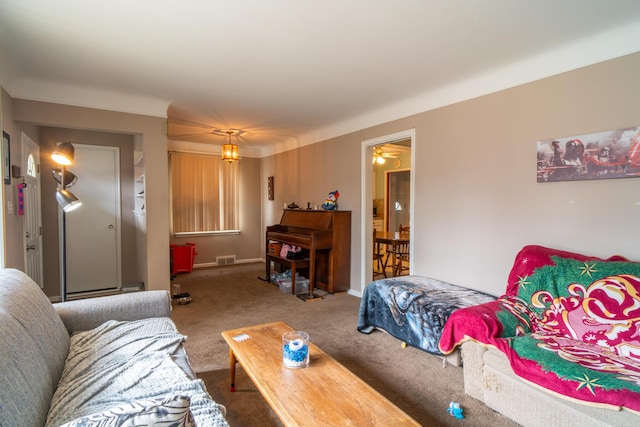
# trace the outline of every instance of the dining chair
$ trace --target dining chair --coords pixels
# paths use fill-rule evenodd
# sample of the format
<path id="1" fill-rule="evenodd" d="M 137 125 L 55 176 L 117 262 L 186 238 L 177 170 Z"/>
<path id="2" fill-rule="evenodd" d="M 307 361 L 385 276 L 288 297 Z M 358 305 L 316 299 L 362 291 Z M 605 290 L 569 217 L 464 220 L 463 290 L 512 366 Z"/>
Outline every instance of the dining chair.
<path id="1" fill-rule="evenodd" d="M 373 233 L 373 260 L 374 264 L 373 269 L 373 275 L 372 279 L 375 280 L 377 276 L 383 275 L 385 279 L 387 278 L 386 271 L 386 263 L 384 259 L 385 255 L 382 251 L 382 244 L 376 240 L 376 231 L 374 228 Z"/>
<path id="2" fill-rule="evenodd" d="M 410 269 L 410 243 L 401 243 L 396 245 L 395 250 L 396 262 L 394 266 L 394 276 L 400 276 L 404 273 L 408 274 Z M 404 226 L 400 223 L 398 231 L 401 233 L 410 233 L 410 226 Z"/>

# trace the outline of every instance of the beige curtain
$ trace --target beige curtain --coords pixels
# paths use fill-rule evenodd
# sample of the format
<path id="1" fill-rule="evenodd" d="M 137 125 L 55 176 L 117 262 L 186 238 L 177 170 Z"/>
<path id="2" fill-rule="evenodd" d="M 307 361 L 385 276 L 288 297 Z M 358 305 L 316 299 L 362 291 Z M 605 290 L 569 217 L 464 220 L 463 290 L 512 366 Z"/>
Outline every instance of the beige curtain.
<path id="1" fill-rule="evenodd" d="M 206 232 L 238 229 L 238 162 L 222 162 L 219 156 L 177 152 L 170 153 L 171 196 L 173 233 L 196 232 Z"/>
<path id="2" fill-rule="evenodd" d="M 239 229 L 239 214 L 238 210 L 239 202 L 239 196 L 238 161 L 230 162 L 224 161 L 220 166 L 220 178 L 221 182 L 220 189 L 221 189 L 220 218 L 222 218 L 222 230 L 235 230 Z"/>

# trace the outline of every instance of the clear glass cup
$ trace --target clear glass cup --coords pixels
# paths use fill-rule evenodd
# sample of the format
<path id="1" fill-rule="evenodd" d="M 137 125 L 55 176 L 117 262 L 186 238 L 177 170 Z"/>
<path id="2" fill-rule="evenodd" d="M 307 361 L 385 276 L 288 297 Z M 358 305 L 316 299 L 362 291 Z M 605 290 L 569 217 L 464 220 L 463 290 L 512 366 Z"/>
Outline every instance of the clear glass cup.
<path id="1" fill-rule="evenodd" d="M 306 332 L 298 331 L 285 332 L 282 336 L 283 348 L 283 365 L 289 368 L 303 368 L 309 366 L 309 336 Z"/>

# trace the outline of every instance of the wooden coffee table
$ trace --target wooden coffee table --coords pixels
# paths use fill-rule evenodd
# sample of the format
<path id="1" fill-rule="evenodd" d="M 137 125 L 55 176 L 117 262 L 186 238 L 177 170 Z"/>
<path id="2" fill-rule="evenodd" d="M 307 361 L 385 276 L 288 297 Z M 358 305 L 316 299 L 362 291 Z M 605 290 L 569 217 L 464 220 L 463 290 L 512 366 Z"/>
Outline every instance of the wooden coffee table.
<path id="1" fill-rule="evenodd" d="M 307 368 L 293 369 L 285 367 L 282 362 L 282 333 L 295 330 L 283 321 L 223 331 L 222 335 L 230 347 L 231 392 L 235 390 L 235 376 L 236 362 L 240 364 L 284 425 L 324 426 L 331 425 L 358 426 L 419 426 L 419 424 L 391 402 L 311 342 L 309 343 L 310 363 Z M 238 341 L 233 338 L 244 334 L 251 337 L 243 341 Z"/>

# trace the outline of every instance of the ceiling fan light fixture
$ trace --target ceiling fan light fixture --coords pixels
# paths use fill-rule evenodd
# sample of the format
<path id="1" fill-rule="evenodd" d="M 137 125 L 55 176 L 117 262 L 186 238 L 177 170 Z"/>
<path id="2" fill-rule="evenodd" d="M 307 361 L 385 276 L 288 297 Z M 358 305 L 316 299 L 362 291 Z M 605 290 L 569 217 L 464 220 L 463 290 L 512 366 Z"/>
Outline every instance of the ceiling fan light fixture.
<path id="1" fill-rule="evenodd" d="M 383 155 L 384 153 L 383 149 L 379 147 L 375 147 L 373 151 L 373 163 L 376 164 L 380 165 L 384 164 L 386 160 Z"/>

